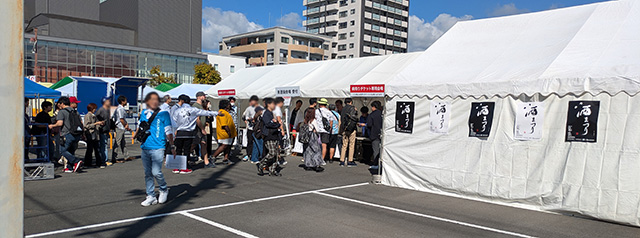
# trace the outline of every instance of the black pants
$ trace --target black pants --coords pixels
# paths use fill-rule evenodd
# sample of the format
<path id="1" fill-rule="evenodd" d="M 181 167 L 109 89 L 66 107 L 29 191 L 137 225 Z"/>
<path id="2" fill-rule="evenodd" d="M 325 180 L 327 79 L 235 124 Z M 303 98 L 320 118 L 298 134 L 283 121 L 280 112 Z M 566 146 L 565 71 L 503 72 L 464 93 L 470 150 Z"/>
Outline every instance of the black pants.
<path id="1" fill-rule="evenodd" d="M 377 166 L 378 165 L 381 151 L 381 146 L 380 148 L 381 142 L 381 140 L 379 139 L 375 139 L 374 141 L 373 139 L 371 143 L 373 152 L 372 158 L 371 165 Z"/>
<path id="2" fill-rule="evenodd" d="M 176 153 L 178 155 L 184 155 L 188 157 L 190 152 L 191 146 L 193 142 L 194 138 L 177 138 L 175 139 Z"/>
<path id="3" fill-rule="evenodd" d="M 92 166 L 93 162 L 92 163 L 93 159 L 92 154 L 95 154 L 96 162 L 96 166 L 100 166 L 104 164 L 104 160 L 101 156 L 99 150 L 99 140 L 86 140 L 87 146 L 85 154 L 84 161 L 85 166 Z"/>
<path id="4" fill-rule="evenodd" d="M 250 157 L 252 155 L 253 149 L 253 130 L 247 130 L 247 140 L 246 155 Z"/>

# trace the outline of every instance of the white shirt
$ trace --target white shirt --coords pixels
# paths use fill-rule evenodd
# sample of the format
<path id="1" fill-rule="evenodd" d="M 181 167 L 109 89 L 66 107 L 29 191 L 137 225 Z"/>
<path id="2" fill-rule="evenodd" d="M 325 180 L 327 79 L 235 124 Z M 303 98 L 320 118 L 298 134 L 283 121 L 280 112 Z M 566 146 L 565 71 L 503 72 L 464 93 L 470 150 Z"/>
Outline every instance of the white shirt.
<path id="1" fill-rule="evenodd" d="M 118 106 L 113 116 L 114 120 L 115 120 L 116 128 L 121 130 L 125 130 L 125 128 L 123 124 L 121 123 L 120 119 L 125 119 L 126 117 L 126 111 L 122 105 L 118 105 Z"/>
<path id="2" fill-rule="evenodd" d="M 330 133 L 324 129 L 323 120 L 322 121 L 323 116 L 325 118 L 330 122 L 333 115 L 330 110 L 329 110 L 325 107 L 321 107 L 323 108 L 318 108 L 316 111 L 315 120 L 319 126 L 315 130 L 319 133 Z"/>
<path id="3" fill-rule="evenodd" d="M 171 106 L 167 103 L 163 103 L 160 107 L 161 111 L 166 111 L 170 113 L 171 115 Z"/>
<path id="4" fill-rule="evenodd" d="M 281 117 L 282 119 L 283 114 L 280 107 L 276 106 L 273 112 L 274 117 Z"/>
<path id="5" fill-rule="evenodd" d="M 194 131 L 196 126 L 196 119 L 200 116 L 216 116 L 219 114 L 217 111 L 213 112 L 214 111 L 208 111 L 192 107 L 188 104 L 184 104 L 176 109 L 171 113 L 172 121 L 176 123 L 174 125 L 177 131 Z"/>
<path id="6" fill-rule="evenodd" d="M 255 106 L 250 106 L 246 108 L 243 114 L 243 118 L 245 121 L 249 121 L 249 123 L 247 125 L 247 129 L 249 130 L 253 130 L 253 126 L 251 122 L 253 119 L 256 113 L 255 112 Z"/>

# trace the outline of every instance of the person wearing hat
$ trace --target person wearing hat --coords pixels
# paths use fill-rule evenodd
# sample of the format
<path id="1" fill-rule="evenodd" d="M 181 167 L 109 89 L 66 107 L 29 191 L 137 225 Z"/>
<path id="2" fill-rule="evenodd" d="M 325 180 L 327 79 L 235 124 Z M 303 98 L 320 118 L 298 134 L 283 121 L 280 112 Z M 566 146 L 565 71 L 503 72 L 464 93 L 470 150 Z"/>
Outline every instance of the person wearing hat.
<path id="1" fill-rule="evenodd" d="M 50 129 L 61 127 L 60 136 L 64 139 L 60 147 L 61 154 L 67 161 L 64 171 L 66 173 L 76 172 L 81 168 L 83 161 L 76 157 L 75 155 L 83 130 L 80 116 L 75 109 L 71 107 L 70 98 L 64 97 L 59 98 L 58 102 L 62 105 L 63 109 L 61 109 L 56 117 L 56 124 L 49 125 Z M 76 97 L 74 100 L 77 104 L 79 102 Z"/>
<path id="2" fill-rule="evenodd" d="M 327 150 L 327 146 L 330 141 L 330 134 L 329 132 L 333 126 L 333 121 L 330 119 L 334 116 L 327 107 L 329 102 L 326 98 L 321 98 L 318 102 L 318 108 L 315 116 L 317 121 L 320 126 L 316 129 L 320 137 L 322 144 L 322 158 L 326 160 Z"/>

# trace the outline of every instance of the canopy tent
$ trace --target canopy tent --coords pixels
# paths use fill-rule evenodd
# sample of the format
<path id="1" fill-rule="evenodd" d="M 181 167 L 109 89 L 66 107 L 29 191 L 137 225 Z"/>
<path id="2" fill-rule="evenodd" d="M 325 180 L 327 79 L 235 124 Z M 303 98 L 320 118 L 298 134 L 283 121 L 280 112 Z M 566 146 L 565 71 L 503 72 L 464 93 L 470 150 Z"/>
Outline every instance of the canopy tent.
<path id="1" fill-rule="evenodd" d="M 71 79 L 71 82 L 56 89 L 64 96 L 76 96 L 81 102 L 77 110 L 82 114 L 86 113 L 86 106 L 90 103 L 94 103 L 99 104 L 104 97 L 111 97 L 113 104 L 118 96 L 123 95 L 127 97 L 129 104 L 133 106 L 137 105 L 138 88 L 149 80 L 145 78 L 129 77 L 114 78 L 104 77 L 80 77 L 70 76 L 63 79 Z"/>
<path id="2" fill-rule="evenodd" d="M 541 12 L 487 19 L 459 22 L 428 49 L 387 83 L 386 92 L 388 97 L 385 109 L 382 161 L 382 184 L 544 210 L 575 213 L 611 221 L 640 226 L 640 140 L 636 137 L 640 130 L 636 119 L 640 117 L 636 104 L 640 104 L 640 26 L 640 1 L 619 0 Z M 531 105 L 539 106 L 534 112 Z"/>
<path id="3" fill-rule="evenodd" d="M 49 87 L 49 88 L 53 89 L 57 89 L 64 86 L 69 84 L 69 83 L 73 82 L 73 79 L 69 76 L 67 77 L 66 77 L 61 80 L 60 80 Z"/>
<path id="4" fill-rule="evenodd" d="M 147 87 L 142 87 L 138 88 L 140 97 L 144 98 L 147 94 L 153 92 L 157 93 L 160 97 L 167 95 L 167 93 L 157 89 L 151 87 L 145 86 Z"/>
<path id="5" fill-rule="evenodd" d="M 163 83 L 155 87 L 155 89 L 160 91 L 162 92 L 166 92 L 177 87 L 181 85 L 182 84 L 179 84 Z"/>
<path id="6" fill-rule="evenodd" d="M 176 98 L 181 95 L 184 94 L 189 96 L 193 99 L 195 99 L 195 97 L 196 93 L 201 91 L 204 92 L 213 87 L 213 85 L 199 84 L 181 84 L 181 85 L 177 87 L 166 92 L 166 94 L 168 94 L 172 96 L 172 98 Z"/>
<path id="7" fill-rule="evenodd" d="M 30 98 L 31 99 L 35 98 L 52 99 L 59 98 L 61 95 L 61 93 L 57 91 L 43 86 L 26 78 L 25 77 L 24 84 L 24 94 L 26 98 Z"/>

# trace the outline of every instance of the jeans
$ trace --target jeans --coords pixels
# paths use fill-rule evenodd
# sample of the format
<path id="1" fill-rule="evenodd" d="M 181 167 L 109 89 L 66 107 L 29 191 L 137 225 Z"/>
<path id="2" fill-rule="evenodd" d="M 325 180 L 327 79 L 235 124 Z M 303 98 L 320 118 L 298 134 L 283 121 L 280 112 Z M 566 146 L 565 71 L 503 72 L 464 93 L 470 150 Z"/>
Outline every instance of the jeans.
<path id="1" fill-rule="evenodd" d="M 257 139 L 253 133 L 252 134 L 252 139 L 253 137 L 251 160 L 253 162 L 259 162 L 263 154 L 264 147 L 263 146 L 263 139 Z"/>
<path id="2" fill-rule="evenodd" d="M 48 152 L 46 148 L 38 149 L 38 158 L 46 158 L 50 161 L 53 161 L 54 148 L 53 139 L 52 137 L 48 135 L 46 136 L 40 136 L 36 137 L 37 145 L 40 146 L 38 147 L 47 145 L 47 139 L 48 141 Z"/>
<path id="3" fill-rule="evenodd" d="M 373 155 L 372 158 L 372 165 L 376 166 L 378 165 L 381 151 L 381 146 L 380 148 L 381 142 L 381 140 L 379 139 L 375 139 L 376 140 L 372 140 L 371 144 L 372 144 Z"/>
<path id="4" fill-rule="evenodd" d="M 119 159 L 125 160 L 124 159 L 128 158 L 128 152 L 126 147 L 126 143 L 125 136 L 126 130 L 116 129 L 116 134 L 113 147 L 112 156 L 112 162 L 114 163 Z"/>
<path id="5" fill-rule="evenodd" d="M 78 147 L 78 143 L 80 140 L 80 136 L 74 136 L 70 134 L 66 134 L 64 137 L 65 139 L 64 143 L 61 148 L 61 155 L 65 157 L 68 161 L 67 166 L 68 169 L 73 169 L 73 167 L 76 163 L 80 161 L 75 155 L 74 155 Z"/>
<path id="6" fill-rule="evenodd" d="M 165 180 L 161 169 L 162 169 L 164 157 L 164 149 L 158 149 L 154 150 L 142 150 L 141 159 L 143 164 L 145 176 L 146 192 L 147 196 L 155 196 L 155 182 L 157 182 L 161 191 L 167 191 L 167 184 Z"/>
<path id="7" fill-rule="evenodd" d="M 356 133 L 355 131 L 349 134 L 345 132 L 343 132 L 342 137 L 342 147 L 340 155 L 340 162 L 344 162 L 347 155 L 347 148 L 348 150 L 348 162 L 353 162 L 355 149 L 356 139 Z"/>
<path id="8" fill-rule="evenodd" d="M 103 133 L 99 134 L 99 139 L 98 152 L 100 156 L 100 158 L 104 160 L 102 164 L 106 164 L 104 163 L 108 162 L 108 150 L 107 146 L 109 138 L 109 134 L 101 134 Z"/>

